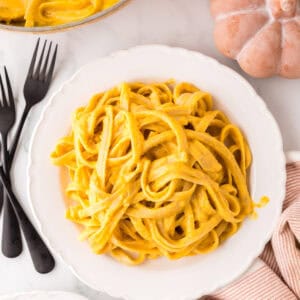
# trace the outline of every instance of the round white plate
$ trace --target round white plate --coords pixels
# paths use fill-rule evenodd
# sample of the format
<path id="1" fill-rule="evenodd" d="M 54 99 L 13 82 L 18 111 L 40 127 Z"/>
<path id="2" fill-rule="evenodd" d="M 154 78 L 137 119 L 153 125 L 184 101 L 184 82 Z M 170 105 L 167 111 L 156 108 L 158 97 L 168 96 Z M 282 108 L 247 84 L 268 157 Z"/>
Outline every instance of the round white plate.
<path id="1" fill-rule="evenodd" d="M 42 291 L 40 292 L 21 293 L 17 294 L 0 296 L 0 300 L 88 300 L 88 299 L 80 295 L 72 293 L 66 292 L 44 292 Z"/>
<path id="2" fill-rule="evenodd" d="M 113 296 L 136 300 L 161 299 L 193 299 L 209 293 L 235 279 L 242 274 L 262 251 L 266 243 L 270 238 L 277 219 L 280 214 L 285 192 L 285 159 L 283 154 L 281 137 L 277 124 L 261 99 L 244 79 L 232 70 L 201 54 L 182 49 L 154 45 L 137 47 L 126 51 L 121 51 L 96 61 L 84 67 L 71 78 L 50 100 L 43 113 L 34 133 L 31 146 L 28 172 L 29 184 L 29 197 L 42 234 L 49 245 L 71 268 L 76 275 L 84 282 L 95 289 L 106 292 Z M 173 78 L 179 81 L 188 81 L 213 94 L 217 107 L 225 112 L 232 120 L 240 126 L 248 138 L 254 158 L 251 170 L 250 188 L 253 198 L 258 201 L 262 195 L 268 195 L 271 201 L 267 207 L 259 210 L 259 218 L 255 221 L 247 220 L 239 232 L 213 253 L 201 256 L 190 257 L 171 262 L 163 258 L 135 267 L 124 266 L 105 255 L 99 256 L 92 253 L 87 243 L 80 242 L 77 238 L 78 230 L 73 224 L 64 218 L 65 208 L 60 185 L 58 168 L 51 165 L 49 156 L 59 138 L 65 135 L 70 128 L 72 112 L 79 106 L 85 105 L 93 94 L 108 89 L 123 81 L 137 81 L 165 80 Z"/>

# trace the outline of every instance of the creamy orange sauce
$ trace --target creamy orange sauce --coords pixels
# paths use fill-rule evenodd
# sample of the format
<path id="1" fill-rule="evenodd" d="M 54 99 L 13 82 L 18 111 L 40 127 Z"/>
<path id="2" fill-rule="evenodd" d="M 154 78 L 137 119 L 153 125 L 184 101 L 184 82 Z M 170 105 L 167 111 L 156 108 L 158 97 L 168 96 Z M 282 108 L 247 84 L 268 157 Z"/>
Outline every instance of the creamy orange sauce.
<path id="1" fill-rule="evenodd" d="M 258 203 L 254 203 L 254 207 L 257 208 L 262 208 L 266 206 L 270 201 L 270 200 L 267 196 L 263 196 Z M 252 213 L 250 216 L 250 217 L 252 220 L 256 220 L 258 217 L 258 215 L 256 211 L 254 209 Z"/>
<path id="2" fill-rule="evenodd" d="M 64 167 L 61 167 L 59 170 L 59 174 L 61 187 L 62 197 L 63 195 L 63 200 L 65 204 L 67 209 L 71 206 L 75 205 L 77 203 L 67 196 L 66 191 L 67 188 L 70 181 L 70 178 L 68 173 L 68 169 Z M 78 229 L 79 230 L 81 231 L 85 228 L 81 225 L 76 223 L 74 223 Z"/>
<path id="3" fill-rule="evenodd" d="M 0 0 L 0 22 L 3 21 L 8 23 L 15 22 L 23 22 L 25 27 L 44 26 L 54 26 L 68 23 L 84 19 L 100 11 L 106 10 L 116 4 L 119 0 L 59 0 Z"/>
<path id="4" fill-rule="evenodd" d="M 60 179 L 61 189 L 63 197 L 64 202 L 67 208 L 71 206 L 72 205 L 74 205 L 74 201 L 72 200 L 68 197 L 67 196 L 65 191 L 66 191 L 68 184 L 70 180 L 67 168 L 63 167 L 62 166 L 59 170 L 60 174 Z"/>

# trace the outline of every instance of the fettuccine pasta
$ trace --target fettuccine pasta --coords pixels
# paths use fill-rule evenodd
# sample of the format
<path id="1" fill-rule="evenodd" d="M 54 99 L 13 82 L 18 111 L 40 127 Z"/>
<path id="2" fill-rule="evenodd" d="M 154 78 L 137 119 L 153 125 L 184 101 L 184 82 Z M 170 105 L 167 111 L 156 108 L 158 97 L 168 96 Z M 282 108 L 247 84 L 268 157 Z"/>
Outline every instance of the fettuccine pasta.
<path id="1" fill-rule="evenodd" d="M 53 163 L 58 166 L 67 167 L 70 179 L 65 193 L 73 202 L 67 209 L 66 217 L 82 227 L 80 239 L 87 239 L 93 251 L 97 254 L 107 253 L 123 263 L 133 265 L 162 256 L 172 259 L 209 252 L 215 249 L 225 240 L 236 232 L 245 218 L 254 212 L 254 203 L 250 197 L 247 185 L 247 171 L 251 163 L 251 155 L 247 142 L 240 129 L 232 123 L 221 111 L 214 109 L 212 96 L 189 83 L 175 83 L 170 81 L 165 83 L 124 83 L 105 92 L 93 96 L 88 105 L 77 109 L 73 116 L 71 132 L 59 141 L 51 157 Z"/>
<path id="2" fill-rule="evenodd" d="M 108 8 L 120 1 L 118 0 L 0 0 L 0 21 L 3 21 L 7 23 L 15 22 L 24 23 L 25 27 L 42 26 L 52 26 L 59 25 L 83 19 L 95 13 Z"/>

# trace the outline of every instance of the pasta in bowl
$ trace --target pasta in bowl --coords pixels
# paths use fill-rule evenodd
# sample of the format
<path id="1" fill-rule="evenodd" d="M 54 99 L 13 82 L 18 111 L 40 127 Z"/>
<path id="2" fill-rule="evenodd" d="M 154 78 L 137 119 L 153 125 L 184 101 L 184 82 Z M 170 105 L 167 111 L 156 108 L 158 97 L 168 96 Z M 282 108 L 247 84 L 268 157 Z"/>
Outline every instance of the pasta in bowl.
<path id="1" fill-rule="evenodd" d="M 53 31 L 66 29 L 81 25 L 90 22 L 107 15 L 123 5 L 128 0 L 63 0 L 59 1 L 53 0 L 0 0 L 0 28 L 22 31 L 33 32 Z"/>
<path id="2" fill-rule="evenodd" d="M 78 278 L 93 288 L 119 298 L 152 300 L 157 299 L 168 300 L 195 299 L 208 294 L 238 277 L 248 268 L 256 257 L 261 253 L 271 234 L 280 215 L 285 188 L 285 158 L 283 153 L 280 132 L 276 123 L 262 100 L 245 80 L 232 70 L 204 55 L 188 50 L 155 45 L 137 47 L 95 60 L 81 69 L 55 93 L 46 106 L 34 132 L 29 152 L 28 179 L 28 197 L 39 228 L 45 240 L 51 248 L 71 269 Z M 78 124 L 73 134 L 82 140 L 78 144 L 89 142 L 86 146 L 92 146 L 88 151 L 83 151 L 84 160 L 95 161 L 93 144 L 97 142 L 80 133 L 82 125 L 86 122 L 99 133 L 105 119 L 106 126 L 115 121 L 117 110 L 123 111 L 119 115 L 124 130 L 120 133 L 125 139 L 130 138 L 129 127 L 126 122 L 126 107 L 120 107 L 119 101 L 111 102 L 120 98 L 121 91 L 132 93 L 148 102 L 156 101 L 153 93 L 142 90 L 142 86 L 153 86 L 160 90 L 162 83 L 167 85 L 170 92 L 160 92 L 171 94 L 174 103 L 174 93 L 176 86 L 184 91 L 183 82 L 189 82 L 206 96 L 195 107 L 210 103 L 209 99 L 212 95 L 213 105 L 206 108 L 205 114 L 217 110 L 223 112 L 230 124 L 234 124 L 242 134 L 244 148 L 249 147 L 251 155 L 251 166 L 249 168 L 250 158 L 245 151 L 247 170 L 247 189 L 246 193 L 250 192 L 249 217 L 254 209 L 253 199 L 257 201 L 266 194 L 270 200 L 266 207 L 258 211 L 258 219 L 252 220 L 246 217 L 233 235 L 209 253 L 198 255 L 188 255 L 178 259 L 170 260 L 164 257 L 175 251 L 165 251 L 160 258 L 150 259 L 149 255 L 139 262 L 137 252 L 124 252 L 130 256 L 122 255 L 111 258 L 110 249 L 100 251 L 104 255 L 96 255 L 88 241 L 79 241 L 78 236 L 87 226 L 75 224 L 65 217 L 66 209 L 79 203 L 80 198 L 66 202 L 64 198 L 65 189 L 69 187 L 72 178 L 67 176 L 68 181 L 62 185 L 61 167 L 54 166 L 49 156 L 53 151 L 58 154 L 54 159 L 60 157 L 63 152 L 68 153 L 65 142 L 60 150 L 55 147 L 62 137 L 70 136 L 73 130 L 72 123 Z M 94 111 L 101 114 L 97 122 L 103 117 L 101 125 L 95 128 L 92 122 L 93 109 L 105 91 L 111 100 L 106 104 L 113 106 L 113 119 L 108 111 Z M 176 106 L 164 103 L 168 98 L 162 95 L 163 110 L 159 111 L 178 123 L 182 122 L 185 110 L 176 111 Z M 121 235 L 115 236 L 121 241 L 123 248 L 135 243 L 144 245 L 143 236 L 136 236 L 128 229 L 132 237 L 123 235 L 127 229 L 121 227 Z M 180 163 L 185 165 L 185 155 L 178 155 L 177 138 L 165 143 L 170 146 L 175 159 L 181 159 Z M 146 117 L 139 115 L 152 109 L 146 107 L 133 117 L 133 121 L 144 120 L 152 120 L 153 116 Z M 151 193 L 157 193 L 155 182 L 146 174 L 145 178 Z M 108 156 L 105 176 L 111 172 L 111 159 L 119 155 L 112 156 L 111 149 L 107 151 Z M 156 119 L 158 134 L 160 125 L 168 131 L 176 132 L 163 120 Z M 153 209 L 153 203 L 141 201 L 142 209 Z M 212 140 L 222 126 L 209 130 Z M 178 219 L 184 229 L 190 230 L 192 223 L 185 225 L 182 219 Z M 168 172 L 173 176 L 183 176 L 184 170 L 180 168 L 178 173 Z M 214 150 L 208 152 L 218 158 L 218 162 L 226 166 Z M 221 114 L 219 114 L 213 127 L 217 124 L 223 124 Z M 174 197 L 183 190 L 183 186 L 176 186 Z M 189 125 L 183 127 L 184 134 L 194 129 Z M 134 102 L 131 107 L 137 109 L 144 102 Z M 196 216 L 194 220 L 194 227 L 196 233 L 199 224 L 195 221 L 202 216 Z M 212 183 L 214 191 L 219 178 L 215 176 Z M 178 228 L 175 236 L 181 237 L 185 234 Z M 143 148 L 149 136 L 145 133 L 142 144 Z M 123 149 L 124 145 L 120 145 L 119 151 L 130 151 L 130 148 Z M 161 165 L 166 167 L 173 166 L 175 161 Z M 230 206 L 231 212 L 237 213 L 237 207 Z M 88 101 L 92 95 L 96 95 L 93 103 Z M 76 119 L 70 119 L 72 112 L 76 112 Z M 169 78 L 174 78 L 174 82 L 163 83 Z M 157 151 L 159 147 L 149 149 L 149 153 Z M 79 220 L 80 206 L 77 219 L 75 210 L 74 221 Z M 233 154 L 240 163 L 239 153 Z M 191 143 L 194 139 L 188 138 L 188 149 Z M 155 154 L 163 157 L 167 154 L 163 152 Z M 166 223 L 161 227 L 164 231 L 168 228 Z M 69 150 L 74 147 L 70 138 Z M 74 192 L 79 190 L 74 182 Z M 83 239 L 92 238 L 87 233 Z M 115 213 L 110 220 L 117 220 Z M 151 163 L 154 157 L 146 157 Z M 211 232 L 212 241 L 217 240 Z M 243 170 L 237 162 L 239 172 Z M 168 168 L 160 174 L 167 174 Z M 208 150 L 212 148 L 202 143 Z M 218 175 L 218 167 L 213 171 Z M 132 173 L 139 171 L 133 167 Z M 118 95 L 109 94 L 111 90 Z M 69 194 L 67 198 L 77 196 Z M 166 106 L 171 106 L 168 113 Z M 172 247 L 177 244 L 171 241 Z M 112 137 L 117 138 L 114 131 Z M 125 222 L 129 226 L 133 225 L 129 222 Z M 128 82 L 123 87 L 122 82 Z M 111 239 L 107 244 L 113 244 Z M 93 215 L 94 211 L 88 213 Z M 128 265 L 138 263 L 134 266 Z"/>
<path id="3" fill-rule="evenodd" d="M 254 205 L 247 187 L 247 171 L 251 163 L 251 153 L 247 142 L 240 129 L 229 120 L 223 112 L 214 108 L 212 96 L 189 83 L 176 83 L 171 81 L 166 83 L 124 83 L 103 93 L 97 94 L 92 98 L 87 106 L 78 108 L 73 116 L 71 133 L 59 141 L 51 157 L 54 164 L 68 168 L 70 181 L 66 189 L 67 196 L 74 202 L 68 206 L 67 218 L 82 226 L 81 239 L 87 239 L 96 254 L 108 253 L 124 264 L 139 264 L 149 259 L 165 256 L 172 259 L 209 252 L 215 249 L 225 240 L 236 232 L 246 217 L 254 213 Z"/>

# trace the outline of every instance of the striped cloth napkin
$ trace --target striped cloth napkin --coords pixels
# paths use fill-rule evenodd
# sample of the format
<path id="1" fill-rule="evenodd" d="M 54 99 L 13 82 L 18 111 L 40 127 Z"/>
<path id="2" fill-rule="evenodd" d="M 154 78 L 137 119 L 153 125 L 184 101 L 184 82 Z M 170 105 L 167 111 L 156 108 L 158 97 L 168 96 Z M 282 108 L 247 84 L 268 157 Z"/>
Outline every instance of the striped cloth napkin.
<path id="1" fill-rule="evenodd" d="M 300 198 L 300 162 L 287 164 L 287 191 L 282 214 L 270 242 L 266 246 L 262 254 L 247 273 L 237 280 L 225 287 L 219 290 L 210 296 L 204 297 L 207 300 L 289 300 L 300 299 Z"/>

